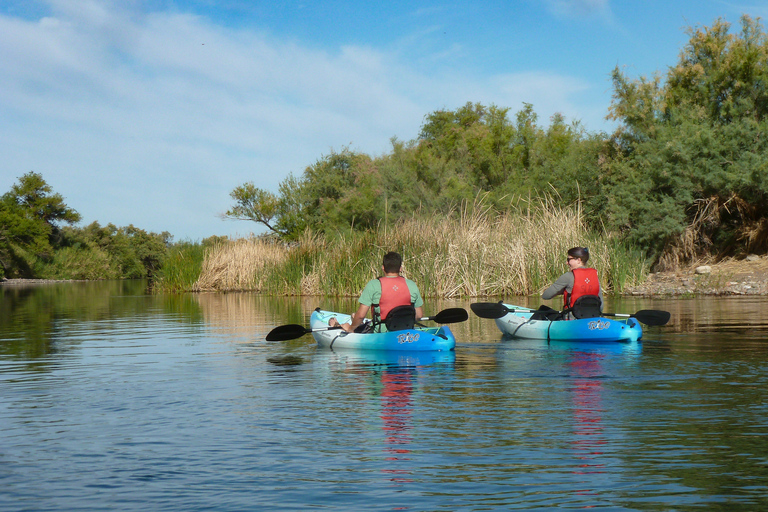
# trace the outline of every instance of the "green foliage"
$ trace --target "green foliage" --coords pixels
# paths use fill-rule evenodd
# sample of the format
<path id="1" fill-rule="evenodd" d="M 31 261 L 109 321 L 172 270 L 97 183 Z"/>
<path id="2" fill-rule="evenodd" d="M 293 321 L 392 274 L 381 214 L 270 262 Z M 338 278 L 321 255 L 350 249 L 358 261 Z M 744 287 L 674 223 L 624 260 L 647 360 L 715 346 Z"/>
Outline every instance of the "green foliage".
<path id="1" fill-rule="evenodd" d="M 54 252 L 51 263 L 40 269 L 39 277 L 46 279 L 63 279 L 82 280 L 115 279 L 120 278 L 119 268 L 113 265 L 108 253 L 97 247 L 64 247 Z"/>
<path id="2" fill-rule="evenodd" d="M 52 188 L 46 183 L 41 174 L 33 172 L 29 172 L 21 177 L 18 184 L 13 185 L 10 191 L 7 195 L 8 199 L 15 202 L 32 217 L 43 221 L 52 226 L 61 222 L 72 224 L 80 221 L 79 213 L 65 205 L 63 198 L 59 193 L 53 194 Z"/>
<path id="3" fill-rule="evenodd" d="M 75 210 L 67 206 L 60 194 L 55 193 L 39 173 L 30 172 L 19 178 L 19 182 L 0 198 L 0 277 L 72 279 L 150 278 L 159 270 L 172 236 L 166 232 L 160 234 L 150 233 L 131 225 L 119 228 L 111 224 L 103 228 L 95 222 L 83 228 L 59 225 L 77 223 L 81 217 Z"/>
<path id="4" fill-rule="evenodd" d="M 676 66 L 670 68 L 664 84 L 660 78 L 630 80 L 617 70 L 613 72 L 614 96 L 610 117 L 622 121 L 624 127 L 614 136 L 618 154 L 609 162 L 606 189 L 609 202 L 605 210 L 607 227 L 627 231 L 628 239 L 655 254 L 682 252 L 690 258 L 717 247 L 725 254 L 750 251 L 761 252 L 768 250 L 768 229 L 763 222 L 768 214 L 768 139 L 768 40 L 759 22 L 744 16 L 740 34 L 729 34 L 730 25 L 718 19 L 710 28 L 689 30 L 690 38 Z"/>
<path id="5" fill-rule="evenodd" d="M 263 224 L 272 231 L 277 233 L 284 234 L 273 226 L 273 220 L 278 213 L 279 203 L 278 197 L 274 194 L 256 187 L 251 181 L 235 188 L 230 195 L 237 203 L 225 213 L 225 217 L 238 220 L 251 220 L 255 222 Z"/>
<path id="6" fill-rule="evenodd" d="M 90 261 L 95 265 L 88 270 L 88 279 L 129 278 L 152 278 L 159 269 L 165 257 L 170 243 L 171 235 L 166 232 L 159 234 L 149 233 L 132 225 L 125 227 L 117 227 L 112 224 L 102 227 L 97 221 L 83 228 L 68 227 L 62 230 L 62 248 L 71 249 L 80 254 L 84 261 Z M 83 263 L 77 263 L 73 258 L 61 259 L 54 267 L 57 273 L 51 277 L 75 279 L 84 272 Z M 64 254 L 72 254 L 71 250 Z"/>
<path id="7" fill-rule="evenodd" d="M 588 197 L 604 202 L 597 183 L 600 169 L 598 164 L 604 144 L 599 136 L 587 134 L 578 123 L 568 124 L 561 115 L 554 116 L 549 129 L 540 128 L 532 105 L 526 104 L 513 121 L 509 119 L 509 109 L 468 103 L 454 111 L 442 110 L 427 115 L 418 139 L 405 143 L 393 137 L 391 153 L 374 158 L 347 149 L 329 154 L 307 167 L 300 179 L 290 175 L 280 186 L 280 195 L 276 196 L 247 184 L 236 188 L 231 195 L 238 202 L 228 213 L 231 218 L 238 212 L 248 212 L 239 216 L 263 224 L 287 240 L 296 240 L 308 229 L 323 234 L 368 230 L 382 224 L 391 225 L 413 215 L 456 215 L 462 204 L 472 203 L 478 195 L 487 193 L 487 199 L 498 210 L 505 210 L 516 196 L 537 195 L 541 190 L 555 191 L 567 205 Z"/>
<path id="8" fill-rule="evenodd" d="M 35 268 L 41 260 L 50 259 L 59 231 L 59 223 L 74 223 L 80 220 L 80 215 L 74 210 L 66 206 L 61 194 L 52 194 L 52 189 L 38 173 L 30 172 L 19 178 L 19 182 L 0 198 L 0 275 L 7 277 L 35 277 Z"/>
<path id="9" fill-rule="evenodd" d="M 172 245 L 165 256 L 161 267 L 152 282 L 153 289 L 168 292 L 178 292 L 190 290 L 198 279 L 201 272 L 206 249 L 216 244 L 218 240 L 206 239 L 203 243 L 183 242 Z"/>
<path id="10" fill-rule="evenodd" d="M 27 259 L 23 256 L 30 252 L 42 254 L 50 251 L 49 236 L 51 232 L 51 226 L 44 222 L 31 216 L 15 201 L 6 194 L 0 200 L 0 277 L 29 277 L 31 271 Z"/>

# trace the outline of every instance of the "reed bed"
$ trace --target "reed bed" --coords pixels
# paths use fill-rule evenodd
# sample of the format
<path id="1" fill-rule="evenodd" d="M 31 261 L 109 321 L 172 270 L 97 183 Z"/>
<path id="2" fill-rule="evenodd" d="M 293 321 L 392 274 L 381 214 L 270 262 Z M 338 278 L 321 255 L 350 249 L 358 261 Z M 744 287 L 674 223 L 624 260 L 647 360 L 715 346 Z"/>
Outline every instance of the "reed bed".
<path id="1" fill-rule="evenodd" d="M 287 257 L 287 253 L 283 247 L 277 244 L 255 238 L 250 238 L 219 243 L 207 249 L 204 258 L 200 275 L 192 287 L 192 291 L 202 291 L 261 290 L 265 279 L 265 270 L 280 266 Z"/>
<path id="2" fill-rule="evenodd" d="M 206 251 L 205 247 L 199 243 L 183 242 L 173 246 L 165 258 L 159 271 L 153 278 L 152 285 L 153 290 L 173 293 L 190 291 L 192 286 L 197 280 L 200 274 Z"/>
<path id="3" fill-rule="evenodd" d="M 567 269 L 565 258 L 567 249 L 576 246 L 588 246 L 591 256 L 589 264 L 598 270 L 604 290 L 620 294 L 624 288 L 639 284 L 648 273 L 649 262 L 612 235 L 588 231 L 580 207 L 560 207 L 545 198 L 531 202 L 522 202 L 506 213 L 496 214 L 479 201 L 464 206 L 457 216 L 414 216 L 393 226 L 372 231 L 339 233 L 334 236 L 324 236 L 308 233 L 294 245 L 271 243 L 255 238 L 239 240 L 218 245 L 207 249 L 199 277 L 189 289 L 196 291 L 209 290 L 249 290 L 278 295 L 298 295 L 357 296 L 367 281 L 381 274 L 381 257 L 389 250 L 399 251 L 404 259 L 404 275 L 417 282 L 424 296 L 450 298 L 538 294 Z"/>

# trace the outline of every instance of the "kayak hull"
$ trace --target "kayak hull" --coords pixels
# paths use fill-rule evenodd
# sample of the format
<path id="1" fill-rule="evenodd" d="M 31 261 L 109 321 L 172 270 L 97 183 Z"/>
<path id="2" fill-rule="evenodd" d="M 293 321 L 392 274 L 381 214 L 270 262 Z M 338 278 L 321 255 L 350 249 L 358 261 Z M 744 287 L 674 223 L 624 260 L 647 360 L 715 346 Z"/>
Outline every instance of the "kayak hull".
<path id="1" fill-rule="evenodd" d="M 340 329 L 320 330 L 312 332 L 318 346 L 330 348 L 389 351 L 449 351 L 455 348 L 455 337 L 449 328 L 445 326 L 438 326 L 379 333 L 347 333 Z M 329 311 L 315 310 L 310 317 L 310 329 L 327 329 L 329 320 L 335 317 L 339 323 L 345 323 L 351 320 L 350 315 Z"/>
<path id="2" fill-rule="evenodd" d="M 605 317 L 582 319 L 550 321 L 546 320 L 532 320 L 533 310 L 517 306 L 504 304 L 506 307 L 515 311 L 495 320 L 499 329 L 508 337 L 526 339 L 537 339 L 557 341 L 610 342 L 634 342 L 642 339 L 642 328 L 639 322 L 633 318 L 627 318 L 617 319 Z"/>

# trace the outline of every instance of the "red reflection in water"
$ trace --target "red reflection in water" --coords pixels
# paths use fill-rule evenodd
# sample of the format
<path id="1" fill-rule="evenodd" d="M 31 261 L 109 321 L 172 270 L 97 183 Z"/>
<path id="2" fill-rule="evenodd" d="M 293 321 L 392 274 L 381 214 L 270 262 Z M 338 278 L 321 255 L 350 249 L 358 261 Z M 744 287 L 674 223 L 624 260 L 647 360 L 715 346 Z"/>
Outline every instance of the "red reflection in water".
<path id="1" fill-rule="evenodd" d="M 394 372 L 384 371 L 381 376 L 383 387 L 381 394 L 382 402 L 382 410 L 381 417 L 383 421 L 383 429 L 386 435 L 385 439 L 388 445 L 386 452 L 391 455 L 384 460 L 393 461 L 404 461 L 411 460 L 406 456 L 411 452 L 406 446 L 412 441 L 409 433 L 412 408 L 411 398 L 413 389 L 411 372 L 399 371 Z M 384 469 L 384 473 L 395 475 L 408 475 L 411 471 L 395 469 Z M 390 480 L 397 482 L 410 482 L 413 480 L 397 476 Z"/>
<path id="2" fill-rule="evenodd" d="M 603 433 L 602 415 L 603 409 L 601 401 L 602 383 L 596 376 L 600 375 L 602 371 L 600 361 L 604 356 L 600 354 L 578 352 L 568 364 L 577 377 L 574 384 L 572 398 L 574 409 L 575 428 L 573 446 L 579 460 L 583 461 L 573 473 L 578 474 L 597 474 L 604 473 L 604 464 L 599 461 L 603 448 L 606 443 Z M 575 491 L 579 494 L 595 494 L 589 489 Z"/>

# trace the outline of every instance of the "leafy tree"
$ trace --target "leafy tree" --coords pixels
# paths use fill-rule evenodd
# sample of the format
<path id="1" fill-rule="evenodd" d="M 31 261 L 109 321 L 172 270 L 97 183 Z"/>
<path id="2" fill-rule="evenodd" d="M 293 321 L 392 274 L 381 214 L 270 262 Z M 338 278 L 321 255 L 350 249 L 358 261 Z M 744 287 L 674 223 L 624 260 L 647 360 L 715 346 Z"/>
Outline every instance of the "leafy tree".
<path id="1" fill-rule="evenodd" d="M 258 188 L 251 182 L 248 182 L 235 188 L 229 195 L 235 200 L 235 205 L 224 214 L 224 218 L 228 218 L 238 220 L 250 220 L 262 224 L 272 231 L 279 234 L 285 234 L 274 226 L 275 219 L 279 212 L 279 198 L 274 194 L 265 190 Z"/>
<path id="2" fill-rule="evenodd" d="M 65 204 L 62 196 L 57 193 L 53 194 L 52 187 L 46 183 L 41 174 L 30 172 L 19 178 L 19 184 L 13 185 L 8 195 L 9 199 L 15 202 L 31 216 L 41 220 L 52 226 L 56 226 L 60 223 L 74 224 L 80 221 L 80 214 Z"/>
<path id="3" fill-rule="evenodd" d="M 88 279 L 121 278 L 152 278 L 158 271 L 167 253 L 172 237 L 167 231 L 159 234 L 148 232 L 130 225 L 126 227 L 118 227 L 111 223 L 103 227 L 96 221 L 83 228 L 69 227 L 63 229 L 62 247 L 70 250 L 66 255 L 71 255 L 73 250 L 79 252 L 79 260 L 98 262 L 98 268 L 86 268 L 82 265 L 73 266 L 75 258 L 69 258 L 64 261 L 59 261 L 51 277 L 62 278 L 78 278 L 72 272 L 86 275 Z"/>
<path id="4" fill-rule="evenodd" d="M 225 213 L 225 217 L 242 220 L 250 220 L 262 224 L 275 233 L 286 239 L 296 239 L 307 227 L 322 232 L 330 232 L 341 227 L 356 225 L 360 229 L 372 227 L 380 217 L 376 214 L 381 202 L 378 170 L 367 155 L 353 152 L 345 148 L 340 152 L 332 152 L 306 168 L 301 178 L 297 179 L 291 175 L 280 184 L 280 196 L 254 186 L 250 182 L 235 188 L 230 195 L 237 203 Z"/>
<path id="5" fill-rule="evenodd" d="M 31 216 L 15 201 L 6 194 L 0 200 L 0 277 L 17 277 L 30 276 L 32 271 L 24 257 L 29 252 L 33 254 L 41 254 L 50 250 L 49 236 L 52 228 L 47 224 Z"/>
<path id="6" fill-rule="evenodd" d="M 21 177 L 0 200 L 0 263 L 3 275 L 14 277 L 33 277 L 32 262 L 39 257 L 50 258 L 53 248 L 52 244 L 58 235 L 60 223 L 74 224 L 80 220 L 80 216 L 76 211 L 65 204 L 62 196 L 52 190 L 39 173 L 29 172 Z"/>
<path id="7" fill-rule="evenodd" d="M 659 78 L 630 80 L 617 69 L 613 71 L 614 95 L 610 116 L 624 124 L 614 136 L 614 142 L 619 151 L 610 163 L 606 191 L 610 198 L 607 213 L 607 226 L 626 230 L 630 239 L 657 254 L 679 253 L 688 259 L 721 248 L 722 253 L 768 250 L 768 227 L 763 221 L 768 213 L 768 142 L 764 134 L 768 132 L 768 42 L 759 22 L 746 16 L 741 19 L 742 28 L 740 34 L 731 34 L 727 23 L 718 19 L 711 28 L 689 29 L 690 40 L 681 54 L 678 64 L 670 69 L 664 82 Z"/>

